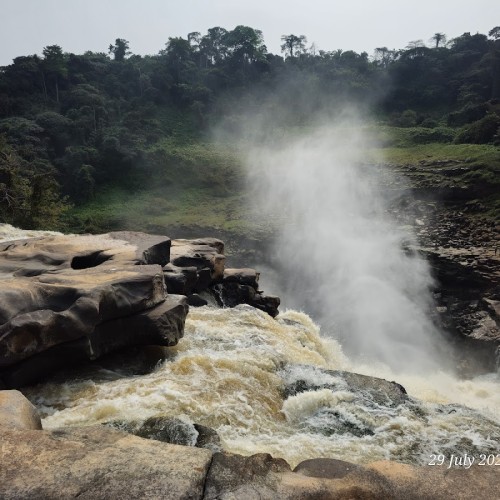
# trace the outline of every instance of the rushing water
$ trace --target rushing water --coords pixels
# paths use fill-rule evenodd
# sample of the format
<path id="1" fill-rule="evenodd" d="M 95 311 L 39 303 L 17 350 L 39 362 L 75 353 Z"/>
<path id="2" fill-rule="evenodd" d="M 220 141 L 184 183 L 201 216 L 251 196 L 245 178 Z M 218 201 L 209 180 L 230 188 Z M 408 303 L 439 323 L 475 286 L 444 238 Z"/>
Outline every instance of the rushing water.
<path id="1" fill-rule="evenodd" d="M 233 310 L 211 307 L 191 308 L 186 325 L 185 336 L 176 347 L 170 349 L 167 359 L 147 375 L 126 376 L 122 370 L 98 368 L 72 381 L 42 384 L 27 390 L 26 394 L 41 410 L 44 428 L 93 424 L 119 420 L 131 421 L 144 420 L 152 416 L 170 416 L 212 427 L 219 433 L 224 449 L 246 455 L 265 451 L 284 458 L 293 465 L 307 458 L 332 457 L 362 463 L 380 459 L 392 459 L 414 463 L 428 463 L 431 454 L 472 453 L 497 453 L 500 440 L 500 400 L 499 379 L 495 374 L 463 382 L 441 372 L 396 377 L 384 366 L 354 366 L 345 356 L 336 340 L 322 338 L 317 326 L 307 315 L 293 310 L 285 311 L 276 319 L 248 306 L 239 306 Z M 411 396 L 408 401 L 398 405 L 382 404 L 325 372 L 325 368 L 352 371 L 394 379 L 405 386 Z M 322 387 L 288 396 L 285 388 L 299 380 Z M 324 388 L 333 384 L 337 389 Z"/>
<path id="2" fill-rule="evenodd" d="M 355 363 L 345 356 L 333 335 L 322 337 L 316 324 L 306 314 L 292 310 L 283 311 L 276 320 L 248 305 L 226 310 L 212 306 L 191 309 L 186 322 L 185 336 L 176 347 L 168 349 L 167 358 L 147 375 L 133 375 L 121 361 L 106 365 L 95 363 L 92 367 L 77 370 L 64 380 L 60 377 L 25 390 L 26 395 L 36 404 L 42 415 L 44 428 L 87 425 L 116 421 L 142 421 L 152 416 L 176 417 L 188 422 L 210 426 L 219 433 L 224 450 L 245 454 L 265 452 L 285 458 L 293 465 L 310 457 L 332 457 L 362 463 L 380 459 L 391 459 L 414 463 L 428 463 L 431 455 L 498 453 L 500 438 L 500 380 L 498 374 L 491 374 L 470 380 L 460 380 L 442 371 L 423 371 L 407 375 L 395 374 L 385 365 Z M 364 388 L 353 387 L 325 369 L 350 371 L 397 381 L 406 388 L 411 397 L 399 405 L 374 399 Z M 46 232 L 24 232 L 7 225 L 0 225 L 0 240 L 39 236 Z M 299 381 L 306 390 L 294 393 L 288 389 Z"/>

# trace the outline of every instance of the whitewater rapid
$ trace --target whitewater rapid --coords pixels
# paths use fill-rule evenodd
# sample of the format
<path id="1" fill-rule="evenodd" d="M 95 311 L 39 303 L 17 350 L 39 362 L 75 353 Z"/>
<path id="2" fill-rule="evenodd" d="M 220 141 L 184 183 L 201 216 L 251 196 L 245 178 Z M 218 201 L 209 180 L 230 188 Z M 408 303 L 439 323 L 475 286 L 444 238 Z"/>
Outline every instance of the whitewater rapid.
<path id="1" fill-rule="evenodd" d="M 224 309 L 209 306 L 190 310 L 186 323 L 185 336 L 175 348 L 169 348 L 167 358 L 149 374 L 129 376 L 119 368 L 95 368 L 64 382 L 50 382 L 27 389 L 25 393 L 41 412 L 44 428 L 87 425 L 117 421 L 143 421 L 152 416 L 176 417 L 188 422 L 210 426 L 218 432 L 225 450 L 246 455 L 263 452 L 284 458 L 293 465 L 308 458 L 329 457 L 361 463 L 382 459 L 391 459 L 409 463 L 428 464 L 431 454 L 498 453 L 500 439 L 500 404 L 499 377 L 494 374 L 469 380 L 460 380 L 441 372 L 407 376 L 394 374 L 385 366 L 354 366 L 335 340 L 321 337 L 318 326 L 305 314 L 292 310 L 284 311 L 275 319 L 249 306 Z M 404 385 L 411 397 L 408 402 L 395 406 L 385 406 L 360 396 L 341 383 L 338 390 L 321 388 L 287 396 L 285 388 L 299 379 L 317 385 L 340 382 L 322 369 L 351 371 L 394 380 Z"/>

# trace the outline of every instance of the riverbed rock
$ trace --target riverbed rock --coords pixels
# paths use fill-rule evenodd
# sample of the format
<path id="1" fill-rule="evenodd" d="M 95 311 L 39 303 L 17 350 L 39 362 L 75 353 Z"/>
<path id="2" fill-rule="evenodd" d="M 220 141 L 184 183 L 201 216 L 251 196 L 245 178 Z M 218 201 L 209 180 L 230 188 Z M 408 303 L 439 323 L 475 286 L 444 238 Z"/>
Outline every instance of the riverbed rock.
<path id="1" fill-rule="evenodd" d="M 224 270 L 224 273 L 222 281 L 224 283 L 228 283 L 233 282 L 249 286 L 257 290 L 258 288 L 258 283 L 260 275 L 256 270 L 250 268 L 246 268 L 236 269 L 229 268 Z"/>
<path id="2" fill-rule="evenodd" d="M 36 382 L 45 375 L 59 368 L 95 359 L 124 347 L 149 345 L 174 346 L 182 335 L 189 303 L 195 306 L 207 305 L 206 300 L 196 294 L 209 291 L 211 286 L 221 282 L 237 289 L 228 301 L 233 306 L 245 302 L 276 316 L 280 298 L 266 296 L 257 289 L 258 273 L 247 269 L 229 271 L 224 279 L 225 258 L 223 241 L 213 238 L 171 241 L 168 237 L 135 232 L 124 231 L 97 235 L 52 235 L 0 243 L 0 386 L 12 388 Z"/>
<path id="3" fill-rule="evenodd" d="M 13 429 L 36 430 L 42 429 L 41 419 L 36 409 L 26 398 L 23 394 L 16 390 L 0 390 L 0 427 Z"/>
<path id="4" fill-rule="evenodd" d="M 222 450 L 220 437 L 214 429 L 199 424 L 195 424 L 173 417 L 156 416 L 149 418 L 143 422 L 133 421 L 112 421 L 105 424 L 109 427 L 130 433 L 143 438 L 157 440 L 162 442 L 187 446 L 193 446 L 202 448 L 206 448 L 214 452 L 218 452 Z"/>
<path id="5" fill-rule="evenodd" d="M 429 262 L 435 280 L 433 288 L 437 310 L 436 319 L 454 344 L 453 358 L 460 374 L 467 377 L 496 370 L 496 359 L 500 344 L 496 337 L 500 323 L 484 306 L 484 300 L 500 301 L 500 231 L 498 205 L 499 182 L 498 167 L 492 164 L 484 165 L 469 161 L 428 159 L 421 161 L 419 165 L 395 165 L 389 166 L 412 186 L 412 196 L 403 188 L 397 196 L 398 187 L 386 185 L 387 199 L 392 200 L 389 210 L 402 228 L 412 227 L 416 240 L 412 246 Z M 483 175 L 490 170 L 492 175 Z M 492 320 L 488 319 L 484 313 L 488 314 Z"/>
<path id="6" fill-rule="evenodd" d="M 414 466 L 388 461 L 373 462 L 366 468 L 383 476 L 390 486 L 390 490 L 393 498 L 398 499 L 419 500 L 425 498 L 433 499 L 448 500 L 476 498 L 479 492 L 482 499 L 489 500 L 497 499 L 500 486 L 500 475 L 494 466 L 482 465 L 477 465 L 479 457 L 476 457 L 476 464 L 468 468 L 462 467 L 454 467 L 448 468 L 448 463 L 438 466 Z M 447 456 L 448 461 L 453 457 Z"/>
<path id="7" fill-rule="evenodd" d="M 313 477 L 333 479 L 338 479 L 342 478 L 356 470 L 362 469 L 362 467 L 346 461 L 329 458 L 317 458 L 303 461 L 296 466 L 293 471 L 309 477 Z"/>
<path id="8" fill-rule="evenodd" d="M 363 401 L 370 406 L 378 405 L 390 407 L 395 407 L 408 401 L 408 396 L 404 387 L 396 382 L 383 379 L 340 370 L 328 370 L 317 367 L 302 365 L 289 365 L 282 370 L 281 375 L 285 382 L 284 394 L 286 398 L 307 391 L 314 391 L 325 388 L 334 391 L 349 391 L 358 399 Z"/>
<path id="9" fill-rule="evenodd" d="M 221 307 L 234 307 L 240 304 L 248 304 L 266 312 L 273 317 L 277 316 L 280 303 L 279 297 L 266 295 L 258 288 L 259 273 L 253 269 L 247 268 L 225 268 L 224 246 L 222 241 L 213 238 L 193 239 L 172 240 L 171 255 L 171 262 L 163 267 L 166 285 L 169 293 L 181 293 L 189 296 L 189 304 L 195 306 L 206 305 L 192 293 L 210 292 Z"/>

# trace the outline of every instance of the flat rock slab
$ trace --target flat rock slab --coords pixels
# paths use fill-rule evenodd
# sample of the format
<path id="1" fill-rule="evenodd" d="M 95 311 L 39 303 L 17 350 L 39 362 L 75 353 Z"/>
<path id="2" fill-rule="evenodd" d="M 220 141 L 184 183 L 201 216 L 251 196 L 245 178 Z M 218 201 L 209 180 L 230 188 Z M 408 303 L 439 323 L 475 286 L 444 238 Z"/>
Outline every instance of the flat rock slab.
<path id="1" fill-rule="evenodd" d="M 38 274 L 69 268 L 80 269 L 95 267 L 111 260 L 114 266 L 128 264 L 158 264 L 163 266 L 168 262 L 170 255 L 170 237 L 136 232 L 114 232 L 99 235 L 56 235 L 26 239 L 10 241 L 0 243 L 0 273 L 4 274 L 32 276 Z"/>
<path id="2" fill-rule="evenodd" d="M 33 498 L 79 498 L 92 500 L 105 499 L 202 499 L 204 482 L 212 456 L 210 451 L 199 448 L 188 448 L 145 439 L 99 426 L 49 431 L 0 431 L 0 498 L 7 500 Z"/>

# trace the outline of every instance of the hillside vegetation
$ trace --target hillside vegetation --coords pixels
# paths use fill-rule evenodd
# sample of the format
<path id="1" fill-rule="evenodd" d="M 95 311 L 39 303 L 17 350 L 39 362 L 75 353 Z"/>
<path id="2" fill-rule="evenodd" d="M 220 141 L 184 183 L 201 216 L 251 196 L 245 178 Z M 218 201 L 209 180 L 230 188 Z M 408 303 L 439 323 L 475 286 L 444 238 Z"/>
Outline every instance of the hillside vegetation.
<path id="1" fill-rule="evenodd" d="M 452 159 L 474 166 L 462 181 L 498 183 L 500 127 L 500 27 L 493 28 L 487 35 L 465 33 L 445 44 L 444 34 L 436 33 L 430 48 L 417 40 L 401 50 L 377 48 L 373 56 L 351 51 L 318 51 L 306 48 L 305 36 L 283 35 L 283 55 L 269 54 L 260 31 L 243 25 L 229 31 L 215 26 L 204 35 L 192 32 L 185 38 L 169 38 L 164 49 L 151 56 L 132 55 L 127 40 L 117 39 L 106 53 L 69 54 L 57 45 L 45 47 L 42 54 L 17 57 L 11 65 L 0 68 L 0 220 L 25 228 L 52 228 L 82 232 L 124 228 L 150 230 L 199 224 L 231 231 L 244 231 L 248 222 L 242 221 L 245 201 L 239 144 L 246 136 L 247 117 L 272 116 L 276 126 L 289 133 L 311 125 L 319 113 L 335 117 L 349 101 L 374 118 L 369 132 L 377 138 L 377 151 L 373 151 L 373 162 L 383 154 L 384 161 L 403 165 Z M 233 141 L 222 141 L 212 134 L 215 129 Z M 493 196 L 492 207 L 499 205 Z"/>

